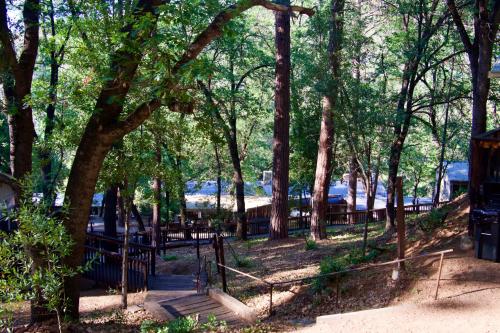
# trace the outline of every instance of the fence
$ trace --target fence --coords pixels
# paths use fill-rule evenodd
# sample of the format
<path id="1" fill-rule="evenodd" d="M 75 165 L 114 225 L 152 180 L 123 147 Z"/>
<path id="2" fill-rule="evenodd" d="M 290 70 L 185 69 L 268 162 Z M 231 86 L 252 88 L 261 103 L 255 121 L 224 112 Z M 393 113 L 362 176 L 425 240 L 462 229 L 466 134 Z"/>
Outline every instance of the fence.
<path id="1" fill-rule="evenodd" d="M 106 287 L 110 287 L 117 288 L 121 286 L 122 278 L 122 262 L 123 258 L 122 254 L 85 245 L 84 263 L 90 263 L 90 269 L 85 271 L 83 274 L 84 277 L 91 279 Z M 128 257 L 128 289 L 132 291 L 146 290 L 148 285 L 148 276 L 149 266 L 148 261 L 138 258 Z"/>
<path id="2" fill-rule="evenodd" d="M 268 313 L 271 317 L 273 313 L 273 289 L 279 285 L 287 285 L 302 282 L 310 281 L 327 277 L 336 277 L 336 300 L 338 304 L 340 298 L 341 286 L 340 288 L 341 281 L 339 277 L 343 274 L 377 268 L 379 267 L 395 265 L 398 269 L 399 264 L 405 262 L 433 256 L 440 256 L 440 259 L 438 269 L 438 276 L 436 280 L 436 285 L 434 297 L 437 301 L 441 277 L 443 262 L 445 254 L 453 252 L 453 250 L 451 249 L 411 257 L 373 264 L 361 267 L 328 273 L 302 278 L 276 282 L 271 282 L 266 280 L 238 270 L 232 267 L 225 265 L 223 243 L 222 237 L 213 242 L 218 246 L 214 246 L 215 250 L 216 265 L 221 277 L 224 292 L 228 292 L 227 286 L 226 269 L 231 271 L 239 275 L 247 277 L 266 285 L 269 289 L 269 302 Z"/>

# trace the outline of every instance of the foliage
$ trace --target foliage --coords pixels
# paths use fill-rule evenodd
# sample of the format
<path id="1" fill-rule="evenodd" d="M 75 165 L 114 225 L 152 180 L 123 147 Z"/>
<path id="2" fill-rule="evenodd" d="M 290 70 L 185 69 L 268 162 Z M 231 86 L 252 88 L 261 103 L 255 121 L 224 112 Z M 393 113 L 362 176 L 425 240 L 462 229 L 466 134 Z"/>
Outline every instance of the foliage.
<path id="1" fill-rule="evenodd" d="M 68 304 L 63 289 L 64 279 L 83 271 L 83 268 L 71 269 L 64 264 L 64 259 L 72 253 L 73 242 L 59 219 L 53 216 L 47 216 L 48 207 L 42 202 L 35 204 L 31 198 L 24 198 L 16 215 L 19 227 L 16 231 L 10 234 L 0 234 L 0 265 L 1 269 L 0 288 L 0 303 L 7 303 L 28 300 L 32 301 L 39 306 L 45 308 L 47 312 L 55 312 L 61 321 L 60 315 Z M 42 299 L 43 303 L 37 304 Z"/>
<path id="2" fill-rule="evenodd" d="M 371 261 L 378 255 L 378 251 L 373 249 L 364 256 L 361 249 L 356 248 L 339 257 L 326 257 L 321 260 L 320 267 L 320 271 L 319 275 L 335 273 L 340 272 L 347 270 L 353 266 L 363 263 Z M 327 287 L 327 283 L 341 277 L 347 273 L 338 273 L 340 274 L 316 278 L 313 282 L 313 289 L 316 291 L 320 291 Z"/>
<path id="3" fill-rule="evenodd" d="M 246 267 L 247 268 L 251 267 L 253 264 L 252 259 L 248 257 L 238 256 L 234 258 L 236 259 L 235 260 L 236 266 L 242 268 Z"/>
<path id="4" fill-rule="evenodd" d="M 418 220 L 419 226 L 422 230 L 429 233 L 441 226 L 442 226 L 447 216 L 451 209 L 450 207 L 444 206 L 437 209 L 432 209 L 427 215 L 423 216 Z"/>
<path id="5" fill-rule="evenodd" d="M 219 321 L 214 314 L 209 314 L 207 317 L 207 322 L 203 324 L 199 323 L 197 316 L 192 316 L 180 317 L 166 323 L 167 324 L 162 324 L 149 320 L 143 321 L 140 328 L 141 333 L 180 333 L 203 332 L 212 332 L 225 329 L 227 325 L 225 321 Z"/>
<path id="6" fill-rule="evenodd" d="M 162 258 L 163 260 L 168 261 L 174 261 L 178 259 L 179 258 L 175 255 L 163 255 Z"/>
<path id="7" fill-rule="evenodd" d="M 317 249 L 318 246 L 315 240 L 308 238 L 306 238 L 305 241 L 305 249 L 306 251 L 313 250 Z"/>

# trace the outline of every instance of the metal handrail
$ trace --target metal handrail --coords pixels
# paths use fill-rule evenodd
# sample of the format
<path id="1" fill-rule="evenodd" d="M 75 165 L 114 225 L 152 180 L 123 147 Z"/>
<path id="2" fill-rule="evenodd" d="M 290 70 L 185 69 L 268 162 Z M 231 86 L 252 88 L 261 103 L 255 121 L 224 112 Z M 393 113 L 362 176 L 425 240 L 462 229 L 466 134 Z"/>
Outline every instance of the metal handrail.
<path id="1" fill-rule="evenodd" d="M 420 259 L 425 257 L 440 256 L 439 270 L 434 299 L 437 300 L 441 276 L 443 261 L 445 254 L 453 252 L 453 248 L 441 251 L 394 260 L 386 262 L 368 265 L 361 267 L 353 268 L 335 272 L 321 274 L 309 277 L 289 280 L 286 281 L 270 282 L 266 280 L 238 270 L 229 266 L 217 263 L 218 266 L 234 272 L 265 284 L 269 286 L 270 290 L 269 316 L 271 316 L 273 312 L 273 303 L 272 298 L 274 286 L 306 281 L 329 276 L 336 276 L 347 273 L 360 271 L 378 267 L 386 266 L 396 264 L 407 261 Z M 337 293 L 339 288 L 337 279 Z"/>

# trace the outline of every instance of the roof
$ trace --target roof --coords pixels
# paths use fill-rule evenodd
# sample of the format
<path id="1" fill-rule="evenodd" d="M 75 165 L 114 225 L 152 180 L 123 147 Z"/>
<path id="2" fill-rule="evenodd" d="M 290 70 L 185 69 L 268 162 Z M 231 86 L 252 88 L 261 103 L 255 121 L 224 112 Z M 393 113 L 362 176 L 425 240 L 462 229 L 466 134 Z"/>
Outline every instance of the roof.
<path id="1" fill-rule="evenodd" d="M 457 162 L 449 162 L 446 167 L 446 174 L 448 177 L 449 181 L 467 182 L 469 179 L 468 175 L 469 171 L 469 163 L 466 161 L 461 161 Z"/>

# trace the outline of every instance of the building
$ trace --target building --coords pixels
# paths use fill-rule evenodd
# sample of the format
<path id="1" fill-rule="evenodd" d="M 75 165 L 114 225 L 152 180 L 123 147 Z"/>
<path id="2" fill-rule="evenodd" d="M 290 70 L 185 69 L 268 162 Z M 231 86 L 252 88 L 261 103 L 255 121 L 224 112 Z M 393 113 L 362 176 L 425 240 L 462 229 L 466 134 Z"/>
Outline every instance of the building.
<path id="1" fill-rule="evenodd" d="M 468 188 L 469 178 L 469 163 L 466 161 L 458 161 L 454 162 L 444 162 L 444 174 L 441 183 L 440 201 L 446 201 L 451 200 L 462 194 L 466 192 Z"/>

